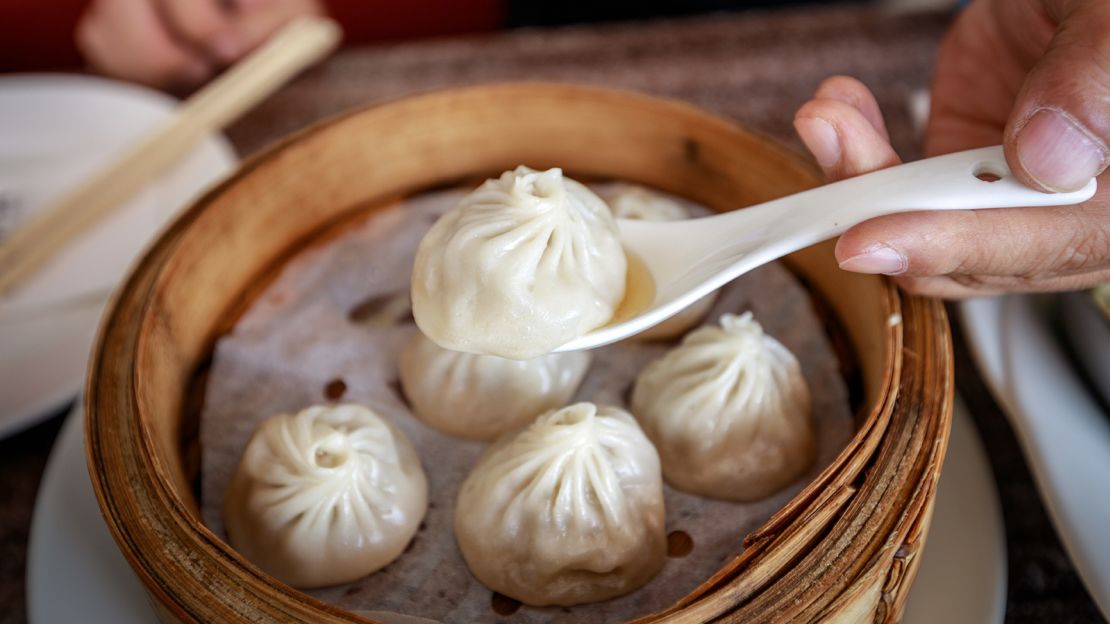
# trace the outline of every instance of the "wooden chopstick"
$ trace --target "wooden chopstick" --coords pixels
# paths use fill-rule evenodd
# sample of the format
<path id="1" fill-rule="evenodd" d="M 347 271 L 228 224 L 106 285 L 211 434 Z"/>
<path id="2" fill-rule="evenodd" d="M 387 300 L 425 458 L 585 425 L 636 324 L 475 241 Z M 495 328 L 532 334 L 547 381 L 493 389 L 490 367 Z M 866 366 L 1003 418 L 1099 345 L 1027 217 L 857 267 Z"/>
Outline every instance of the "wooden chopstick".
<path id="1" fill-rule="evenodd" d="M 56 202 L 37 213 L 0 243 L 0 296 L 33 273 L 68 242 L 105 217 L 162 171 L 179 160 L 204 136 L 223 127 L 253 107 L 300 71 L 323 58 L 335 48 L 341 37 L 339 26 L 328 18 L 306 18 L 293 22 L 256 51 L 229 69 L 183 103 L 174 117 L 141 139 L 121 156 L 65 194 Z"/>

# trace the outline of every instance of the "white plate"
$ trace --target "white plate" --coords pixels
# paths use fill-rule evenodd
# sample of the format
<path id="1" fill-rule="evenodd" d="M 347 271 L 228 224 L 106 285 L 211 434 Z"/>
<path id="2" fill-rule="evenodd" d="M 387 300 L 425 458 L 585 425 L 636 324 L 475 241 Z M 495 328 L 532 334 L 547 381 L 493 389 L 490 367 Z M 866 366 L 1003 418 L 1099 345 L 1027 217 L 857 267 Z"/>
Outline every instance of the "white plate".
<path id="1" fill-rule="evenodd" d="M 1064 333 L 1080 365 L 1093 385 L 1096 392 L 1101 394 L 1105 406 L 1110 405 L 1110 318 L 1104 315 L 1090 291 L 1076 291 L 1060 294 L 1059 299 L 1061 321 Z"/>
<path id="2" fill-rule="evenodd" d="M 145 593 L 115 545 L 99 513 L 86 468 L 83 449 L 81 411 L 79 407 L 68 417 L 47 465 L 34 512 L 29 544 L 27 579 L 28 614 L 31 624 L 79 621 L 89 624 L 153 623 L 154 614 Z M 946 464 L 941 478 L 932 526 L 916 581 L 910 593 L 904 623 L 909 624 L 997 624 L 1003 620 L 1006 580 L 1004 533 L 994 484 L 982 446 L 966 414 L 958 403 Z"/>
<path id="3" fill-rule="evenodd" d="M 1104 616 L 1110 616 L 1110 496 L 1110 417 L 1102 411 L 1073 370 L 1046 317 L 1045 299 L 1028 295 L 977 299 L 960 304 L 960 314 L 971 351 L 988 386 L 1009 418 L 1050 516 L 1078 572 Z"/>
<path id="4" fill-rule="evenodd" d="M 151 624 L 157 620 L 143 588 L 122 555 L 102 518 L 92 487 L 86 464 L 83 441 L 83 409 L 79 401 L 62 428 L 46 467 L 34 508 L 28 550 L 26 579 L 28 619 L 31 623 L 50 624 L 65 622 L 82 622 L 86 624 Z"/>
<path id="5" fill-rule="evenodd" d="M 76 394 L 82 382 L 89 351 L 104 303 L 135 257 L 178 210 L 233 167 L 236 161 L 233 150 L 222 136 L 211 136 L 200 142 L 194 151 L 102 222 L 70 244 L 31 279 L 0 300 L 0 438 L 29 425 Z M 55 198 L 132 143 L 145 132 L 172 116 L 177 102 L 163 93 L 92 77 L 53 75 L 20 75 L 0 78 L 0 204 L 0 229 L 8 229 Z"/>

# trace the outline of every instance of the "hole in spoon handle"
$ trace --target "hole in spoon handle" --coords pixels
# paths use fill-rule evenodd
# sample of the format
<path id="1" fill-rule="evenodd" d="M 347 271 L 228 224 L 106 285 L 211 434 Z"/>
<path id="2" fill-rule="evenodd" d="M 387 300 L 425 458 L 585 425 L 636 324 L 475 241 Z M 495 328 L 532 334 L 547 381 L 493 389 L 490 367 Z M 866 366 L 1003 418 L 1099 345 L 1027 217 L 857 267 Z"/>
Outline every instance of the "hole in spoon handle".
<path id="1" fill-rule="evenodd" d="M 1009 174 L 1008 169 L 1004 167 L 1000 167 L 997 162 L 985 161 L 976 164 L 972 174 L 979 180 L 983 182 L 992 183 L 999 181 L 1004 178 Z"/>

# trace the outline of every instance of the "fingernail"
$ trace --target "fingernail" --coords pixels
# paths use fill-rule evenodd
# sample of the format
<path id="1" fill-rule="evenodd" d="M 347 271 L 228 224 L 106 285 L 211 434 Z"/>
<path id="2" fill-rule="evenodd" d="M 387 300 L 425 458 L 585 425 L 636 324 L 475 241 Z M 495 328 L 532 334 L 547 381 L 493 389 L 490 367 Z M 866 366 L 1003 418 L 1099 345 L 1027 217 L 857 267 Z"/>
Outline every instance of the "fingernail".
<path id="1" fill-rule="evenodd" d="M 1080 189 L 1106 168 L 1107 158 L 1106 147 L 1073 119 L 1061 112 L 1050 109 L 1042 109 L 1035 114 L 1020 131 L 1016 140 L 1018 159 L 1027 172 L 1046 189 L 1056 192 L 1068 192 Z"/>
<path id="2" fill-rule="evenodd" d="M 820 166 L 826 168 L 836 165 L 841 157 L 841 149 L 838 134 L 831 124 L 822 119 L 805 117 L 796 119 L 795 125 L 799 135 L 805 145 L 814 156 Z"/>
<path id="3" fill-rule="evenodd" d="M 864 252 L 839 263 L 839 267 L 844 270 L 858 273 L 896 275 L 905 272 L 908 266 L 908 260 L 902 253 L 884 244 L 875 244 L 865 248 Z"/>

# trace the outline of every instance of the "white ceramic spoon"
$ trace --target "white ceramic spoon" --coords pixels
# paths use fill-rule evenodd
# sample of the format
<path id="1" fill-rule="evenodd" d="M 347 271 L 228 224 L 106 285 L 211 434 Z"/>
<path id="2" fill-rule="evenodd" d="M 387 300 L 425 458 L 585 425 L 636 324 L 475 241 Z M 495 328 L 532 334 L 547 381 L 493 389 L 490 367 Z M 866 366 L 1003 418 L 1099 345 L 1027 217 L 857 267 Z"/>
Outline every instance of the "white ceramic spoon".
<path id="1" fill-rule="evenodd" d="M 654 296 L 649 304 L 631 316 L 600 328 L 560 347 L 557 351 L 589 349 L 621 340 L 658 324 L 724 284 L 757 267 L 805 247 L 839 235 L 853 225 L 872 218 L 900 212 L 1064 205 L 1081 203 L 1094 195 L 1097 186 L 1094 180 L 1078 192 L 1053 194 L 1040 192 L 1027 187 L 1011 176 L 1000 145 L 930 158 L 855 177 L 729 213 L 679 222 L 617 220 L 624 249 L 642 262 L 653 282 Z"/>

